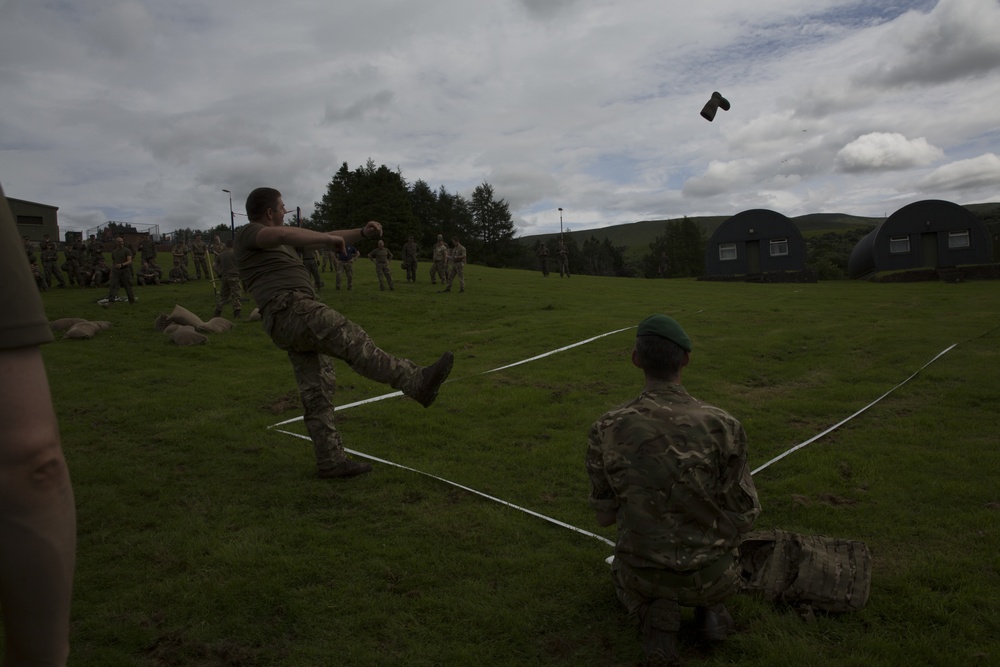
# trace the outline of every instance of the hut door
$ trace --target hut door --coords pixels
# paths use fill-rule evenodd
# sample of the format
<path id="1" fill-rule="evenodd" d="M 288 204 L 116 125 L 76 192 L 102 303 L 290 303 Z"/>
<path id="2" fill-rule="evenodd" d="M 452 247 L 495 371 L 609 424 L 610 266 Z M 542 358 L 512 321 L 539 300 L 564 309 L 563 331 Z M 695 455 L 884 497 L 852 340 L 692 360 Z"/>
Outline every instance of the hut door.
<path id="1" fill-rule="evenodd" d="M 923 233 L 921 236 L 921 263 L 923 267 L 937 268 L 938 264 L 938 235 L 935 231 L 934 233 Z"/>
<path id="2" fill-rule="evenodd" d="M 761 273 L 760 262 L 760 242 L 756 240 L 752 241 L 747 241 L 745 246 L 747 262 L 747 275 L 755 275 Z"/>

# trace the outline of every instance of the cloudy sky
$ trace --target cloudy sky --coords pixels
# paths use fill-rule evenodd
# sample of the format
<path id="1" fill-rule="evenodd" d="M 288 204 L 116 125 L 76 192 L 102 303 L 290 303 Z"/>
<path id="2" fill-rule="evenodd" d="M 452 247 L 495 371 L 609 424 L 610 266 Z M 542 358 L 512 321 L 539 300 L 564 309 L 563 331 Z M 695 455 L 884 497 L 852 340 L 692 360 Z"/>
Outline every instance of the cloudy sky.
<path id="1" fill-rule="evenodd" d="M 267 184 L 282 190 L 286 204 L 309 214 L 342 162 L 354 169 L 369 160 L 466 197 L 484 180 L 508 203 L 521 235 L 558 231 L 560 206 L 569 229 L 588 229 L 645 219 L 733 214 L 748 208 L 770 208 L 790 216 L 822 211 L 880 217 L 918 199 L 939 198 L 963 204 L 1000 200 L 1000 0 L 717 0 L 697 3 L 656 0 L 268 0 L 0 0 L 0 180 L 8 196 L 57 205 L 62 229 L 86 230 L 110 219 L 159 225 L 161 231 L 229 223 L 229 188 L 238 213 L 250 189 Z M 732 104 L 709 123 L 698 114 L 714 90 Z"/>

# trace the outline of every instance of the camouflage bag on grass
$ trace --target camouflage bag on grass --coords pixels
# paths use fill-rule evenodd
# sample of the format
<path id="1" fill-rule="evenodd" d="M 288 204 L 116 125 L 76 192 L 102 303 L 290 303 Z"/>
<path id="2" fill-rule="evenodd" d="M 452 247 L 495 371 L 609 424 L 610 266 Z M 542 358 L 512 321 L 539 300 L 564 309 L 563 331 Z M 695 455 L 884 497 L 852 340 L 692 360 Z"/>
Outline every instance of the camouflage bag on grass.
<path id="1" fill-rule="evenodd" d="M 871 572 L 871 558 L 865 542 L 819 536 L 807 536 L 778 530 L 747 533 L 740 547 L 740 559 L 742 570 L 741 591 L 758 594 L 771 602 L 782 602 L 798 608 L 806 617 L 815 609 L 831 612 L 857 611 L 864 608 L 870 594 Z"/>

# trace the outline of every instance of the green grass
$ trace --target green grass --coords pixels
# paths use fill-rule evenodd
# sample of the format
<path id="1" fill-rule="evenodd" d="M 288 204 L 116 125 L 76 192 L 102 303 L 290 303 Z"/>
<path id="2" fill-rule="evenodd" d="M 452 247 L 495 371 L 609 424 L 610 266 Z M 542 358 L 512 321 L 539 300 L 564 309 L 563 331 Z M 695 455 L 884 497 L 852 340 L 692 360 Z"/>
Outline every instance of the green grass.
<path id="1" fill-rule="evenodd" d="M 998 308 L 995 282 L 878 284 L 845 281 L 800 285 L 541 277 L 535 272 L 467 267 L 468 292 L 440 294 L 428 284 L 423 263 L 417 285 L 398 281 L 396 292 L 377 292 L 373 269 L 359 265 L 353 292 L 323 290 L 324 297 L 392 352 L 428 364 L 447 348 L 457 355 L 452 378 L 430 410 L 398 397 L 340 412 L 340 428 L 349 448 L 434 474 L 603 536 L 615 534 L 594 524 L 583 461 L 588 427 L 603 411 L 637 394 L 642 378 L 629 362 L 631 330 L 500 372 L 484 372 L 638 322 L 653 311 L 677 316 L 695 343 L 684 384 L 692 394 L 729 410 L 747 426 L 754 468 L 847 417 L 898 384 L 950 344 L 957 347 L 870 409 L 824 438 L 765 469 L 755 477 L 764 510 L 757 526 L 865 540 L 874 557 L 872 596 L 865 611 L 804 622 L 793 612 L 741 595 L 731 605 L 741 633 L 714 651 L 681 642 L 687 665 L 985 665 L 1000 662 L 1000 492 L 998 488 Z M 42 295 L 50 319 L 73 316 L 114 323 L 90 341 L 58 341 L 43 348 L 78 503 L 79 543 L 72 634 L 72 665 L 637 665 L 641 644 L 615 598 L 604 561 L 611 548 L 598 541 L 414 472 L 377 464 L 372 474 L 347 482 L 318 481 L 309 443 L 266 428 L 301 413 L 286 407 L 295 390 L 289 363 L 256 323 L 245 323 L 197 348 L 179 348 L 152 327 L 155 316 L 180 304 L 207 319 L 214 303 L 207 283 L 137 288 L 138 304 L 98 307 L 98 290 L 55 290 Z M 389 393 L 338 362 L 338 405 Z"/>

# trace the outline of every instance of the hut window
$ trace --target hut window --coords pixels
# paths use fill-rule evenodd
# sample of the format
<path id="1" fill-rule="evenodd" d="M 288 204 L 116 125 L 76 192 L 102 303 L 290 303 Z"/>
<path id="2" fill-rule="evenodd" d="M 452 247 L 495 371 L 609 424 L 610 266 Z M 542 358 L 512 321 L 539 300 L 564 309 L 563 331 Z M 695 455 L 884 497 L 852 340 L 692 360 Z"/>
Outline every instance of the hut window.
<path id="1" fill-rule="evenodd" d="M 725 243 L 723 244 L 719 244 L 719 257 L 720 261 L 728 261 L 737 259 L 737 247 L 735 243 Z"/>
<path id="2" fill-rule="evenodd" d="M 948 236 L 948 249 L 970 248 L 970 237 L 969 230 L 963 230 L 961 231 L 949 231 Z"/>
<path id="3" fill-rule="evenodd" d="M 17 224 L 22 225 L 44 225 L 42 216 L 33 216 L 17 215 Z"/>
<path id="4" fill-rule="evenodd" d="M 889 250 L 891 254 L 905 254 L 910 252 L 910 240 L 908 236 L 899 236 L 895 237 L 890 237 Z"/>
<path id="5" fill-rule="evenodd" d="M 770 240 L 770 256 L 784 256 L 788 255 L 788 243 L 787 238 L 781 238 L 779 239 L 774 239 Z"/>

